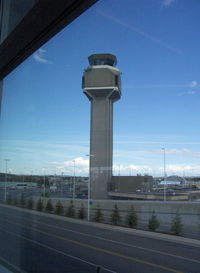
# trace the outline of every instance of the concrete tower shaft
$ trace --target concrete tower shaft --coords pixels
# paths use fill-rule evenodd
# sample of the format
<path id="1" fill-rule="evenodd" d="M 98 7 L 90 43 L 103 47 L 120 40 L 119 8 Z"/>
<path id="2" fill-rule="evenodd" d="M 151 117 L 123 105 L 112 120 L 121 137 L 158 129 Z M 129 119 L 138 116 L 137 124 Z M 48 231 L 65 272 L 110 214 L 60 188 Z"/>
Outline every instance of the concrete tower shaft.
<path id="1" fill-rule="evenodd" d="M 116 61 L 116 57 L 110 54 L 96 54 L 89 57 L 90 66 L 84 71 L 83 80 L 83 91 L 91 102 L 91 116 L 90 139 L 90 172 L 91 194 L 91 198 L 96 199 L 108 199 L 108 193 L 109 185 L 111 181 L 112 173 L 113 145 L 113 102 L 121 98 L 120 74 L 119 70 L 112 66 Z"/>

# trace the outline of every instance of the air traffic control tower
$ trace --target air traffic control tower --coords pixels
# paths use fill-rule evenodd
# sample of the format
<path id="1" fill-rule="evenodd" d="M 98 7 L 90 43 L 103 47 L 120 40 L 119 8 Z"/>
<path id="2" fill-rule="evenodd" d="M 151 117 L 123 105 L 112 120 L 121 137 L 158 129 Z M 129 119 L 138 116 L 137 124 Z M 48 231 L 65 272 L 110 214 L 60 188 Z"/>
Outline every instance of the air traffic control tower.
<path id="1" fill-rule="evenodd" d="M 94 54 L 88 57 L 90 66 L 84 71 L 82 82 L 83 91 L 91 102 L 90 148 L 90 187 L 91 191 L 90 193 L 91 199 L 108 199 L 108 192 L 110 188 L 112 173 L 113 149 L 113 102 L 119 100 L 121 96 L 120 71 L 115 66 L 117 62 L 116 57 L 110 54 Z"/>

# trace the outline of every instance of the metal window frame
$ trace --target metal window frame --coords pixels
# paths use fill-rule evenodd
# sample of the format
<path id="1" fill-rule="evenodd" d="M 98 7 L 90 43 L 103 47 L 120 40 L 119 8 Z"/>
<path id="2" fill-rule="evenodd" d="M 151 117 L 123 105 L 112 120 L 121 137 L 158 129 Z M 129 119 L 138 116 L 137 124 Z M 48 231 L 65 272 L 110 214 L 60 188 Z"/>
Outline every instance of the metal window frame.
<path id="1" fill-rule="evenodd" d="M 99 0 L 38 0 L 38 2 L 36 3 L 22 20 L 3 42 L 0 46 L 0 80 L 1 80 L 20 64 L 24 60 L 29 56 L 43 44 L 49 40 L 53 36 L 62 29 L 69 24 L 81 14 Z"/>

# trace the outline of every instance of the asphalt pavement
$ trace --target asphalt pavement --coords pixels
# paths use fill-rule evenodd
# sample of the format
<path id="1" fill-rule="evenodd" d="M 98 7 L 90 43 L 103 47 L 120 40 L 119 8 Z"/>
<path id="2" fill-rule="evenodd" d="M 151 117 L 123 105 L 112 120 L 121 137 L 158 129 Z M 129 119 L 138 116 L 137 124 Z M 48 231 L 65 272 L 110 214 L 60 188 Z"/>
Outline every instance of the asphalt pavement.
<path id="1" fill-rule="evenodd" d="M 166 272 L 183 273 L 200 273 L 200 240 L 186 239 L 181 237 L 164 235 L 150 232 L 142 232 L 135 230 L 102 224 L 92 223 L 85 221 L 44 213 L 22 209 L 4 205 L 0 205 L 0 262 L 2 261 L 19 272 L 36 273 L 91 273 L 95 272 L 106 273 L 110 272 L 125 273 L 162 273 Z"/>

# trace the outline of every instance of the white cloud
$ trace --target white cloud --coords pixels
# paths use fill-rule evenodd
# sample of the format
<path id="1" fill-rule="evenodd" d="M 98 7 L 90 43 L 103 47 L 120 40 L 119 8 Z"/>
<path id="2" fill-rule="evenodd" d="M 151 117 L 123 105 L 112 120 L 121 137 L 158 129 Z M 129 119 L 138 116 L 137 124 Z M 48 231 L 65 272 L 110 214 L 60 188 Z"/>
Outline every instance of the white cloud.
<path id="1" fill-rule="evenodd" d="M 120 164 L 120 175 L 132 175 L 149 173 L 151 175 L 157 175 L 162 176 L 163 172 L 163 151 L 161 148 L 165 145 L 167 169 L 167 174 L 169 175 L 173 174 L 182 175 L 185 170 L 187 175 L 192 175 L 200 173 L 200 166 L 197 166 L 200 156 L 200 151 L 198 146 L 200 142 L 176 142 L 172 139 L 170 143 L 167 138 L 161 141 L 131 141 L 135 136 L 128 136 L 128 142 L 127 137 L 121 136 L 119 137 L 127 141 L 118 141 L 114 143 L 119 145 L 114 150 L 114 156 L 113 175 L 119 175 L 119 162 Z M 74 171 L 74 159 L 75 161 L 75 174 L 78 176 L 88 176 L 89 172 L 89 158 L 85 156 L 88 152 L 88 142 L 83 141 L 82 145 L 76 145 L 76 141 L 55 143 L 49 143 L 33 141 L 1 141 L 4 143 L 3 147 L 3 151 L 7 155 L 1 158 L 10 158 L 14 169 L 18 172 L 26 165 L 27 173 L 34 169 L 34 173 L 43 173 L 41 166 L 46 168 L 45 174 L 56 174 L 73 175 Z M 193 148 L 186 148 L 179 146 L 176 146 L 180 148 L 168 148 L 171 144 L 182 145 L 193 145 Z M 11 151 L 16 152 L 8 157 L 8 152 Z M 20 160 L 25 156 L 27 162 Z M 125 148 L 119 144 L 128 144 Z M 80 158 L 80 149 L 83 149 L 82 155 Z M 17 158 L 17 163 L 15 163 L 15 158 Z M 71 153 L 71 145 L 73 151 Z M 143 139 L 142 136 L 138 137 Z M 139 146 L 138 144 L 143 144 Z"/>
<path id="2" fill-rule="evenodd" d="M 193 172 L 198 173 L 200 170 L 200 165 L 192 166 L 194 165 L 181 165 L 175 164 L 173 165 L 167 165 L 166 167 L 166 171 L 168 175 L 170 175 L 174 174 L 182 176 L 183 174 L 184 172 L 185 174 L 186 175 L 192 175 L 195 173 Z"/>
<path id="3" fill-rule="evenodd" d="M 199 86 L 199 83 L 195 80 L 192 81 L 188 83 L 178 83 L 180 84 L 174 83 L 166 84 L 164 83 L 160 84 L 154 83 L 150 83 L 138 85 L 132 85 L 130 84 L 122 86 L 127 89 L 137 88 L 138 89 L 145 89 L 154 88 L 158 89 L 165 88 L 194 88 Z"/>
<path id="4" fill-rule="evenodd" d="M 139 158 L 143 157 L 146 158 L 146 161 L 150 156 L 150 154 L 155 155 L 159 155 L 163 154 L 163 150 L 161 148 L 159 149 L 140 149 L 142 150 L 135 149 L 133 148 L 132 150 L 120 149 L 115 150 L 114 152 L 114 156 L 120 158 L 134 158 L 134 160 L 137 156 Z M 168 155 L 185 155 L 193 157 L 200 157 L 200 152 L 198 151 L 194 151 L 187 149 L 165 149 L 165 153 Z"/>
<path id="5" fill-rule="evenodd" d="M 188 149 L 165 149 L 165 153 L 171 155 L 181 155 L 190 154 L 193 152 Z"/>
<path id="6" fill-rule="evenodd" d="M 73 160 L 66 161 L 62 163 L 66 166 L 74 166 L 74 162 L 75 162 L 75 166 L 78 167 L 87 167 L 88 169 L 89 164 L 89 160 L 87 159 L 82 158 L 84 157 L 76 157 L 78 158 L 74 158 Z"/>
<path id="7" fill-rule="evenodd" d="M 137 165 L 131 164 L 127 165 L 119 164 L 114 164 L 113 167 L 113 175 L 117 176 L 118 175 L 129 175 L 146 174 L 152 174 L 154 170 L 153 169 L 153 168 L 147 165 Z"/>
<path id="8" fill-rule="evenodd" d="M 194 151 L 187 149 L 165 149 L 166 156 L 167 155 L 176 155 L 185 156 L 189 156 L 193 158 L 195 158 L 200 157 L 200 152 L 198 151 Z M 154 154 L 163 154 L 163 150 L 159 149 L 155 149 L 157 150 L 148 150 L 145 152 L 152 152 Z"/>
<path id="9" fill-rule="evenodd" d="M 58 172 L 62 172 L 66 175 L 73 175 L 75 170 L 75 175 L 77 175 L 88 176 L 89 172 L 89 160 L 88 158 L 84 159 L 83 157 L 78 157 L 71 159 L 71 160 L 59 162 L 49 162 L 53 165 L 55 165 L 55 169 L 59 170 L 58 171 Z"/>
<path id="10" fill-rule="evenodd" d="M 172 5 L 172 3 L 176 0 L 163 0 L 162 4 L 164 7 L 168 7 Z"/>
<path id="11" fill-rule="evenodd" d="M 197 92 L 194 90 L 189 90 L 187 91 L 178 93 L 177 95 L 179 96 L 188 95 L 193 95 Z"/>
<path id="12" fill-rule="evenodd" d="M 173 46 L 165 42 L 159 38 L 150 34 L 147 32 L 133 25 L 123 21 L 116 17 L 106 13 L 105 12 L 100 10 L 96 10 L 97 13 L 106 18 L 128 29 L 135 33 L 136 33 L 141 36 L 145 37 L 146 39 L 150 40 L 155 43 L 159 44 L 159 45 L 168 49 L 169 50 L 179 54 L 181 53 L 180 49 L 176 48 Z"/>
<path id="13" fill-rule="evenodd" d="M 82 157 L 77 157 L 72 160 L 61 162 L 53 162 L 51 163 L 55 163 L 55 167 L 58 171 L 68 175 L 73 175 L 74 169 L 74 160 L 75 162 L 75 174 L 78 175 L 88 176 L 89 174 L 89 159 L 85 159 Z M 127 164 L 129 165 L 121 164 L 114 164 L 113 167 L 113 173 L 114 175 L 118 175 L 120 171 L 120 175 L 127 175 L 146 174 L 146 173 L 153 174 L 155 170 L 151 167 L 147 165 L 141 165 Z"/>
<path id="14" fill-rule="evenodd" d="M 161 89 L 159 88 L 177 88 L 188 87 L 188 85 L 184 84 L 155 84 L 157 83 L 150 84 L 146 83 L 148 84 L 136 85 L 124 85 L 123 88 L 130 89 L 134 88 L 141 89 L 157 88 Z"/>
<path id="15" fill-rule="evenodd" d="M 189 85 L 189 87 L 193 88 L 198 86 L 198 82 L 194 80 L 195 81 L 191 81 Z"/>
<path id="16" fill-rule="evenodd" d="M 187 94 L 192 95 L 196 93 L 196 91 L 192 90 L 190 90 L 186 92 Z"/>
<path id="17" fill-rule="evenodd" d="M 163 166 L 159 167 L 160 166 L 154 167 L 147 165 L 131 165 L 133 164 L 127 165 L 121 165 L 117 164 L 113 166 L 113 175 L 116 176 L 120 175 L 121 176 L 125 175 L 126 176 L 141 174 L 141 175 L 148 174 L 154 176 L 163 176 L 164 172 Z M 192 165 L 174 164 L 167 164 L 166 166 L 166 170 L 167 176 L 173 175 L 177 175 L 181 176 L 185 175 L 186 176 L 191 176 L 195 175 L 200 172 L 200 165 Z"/>
<path id="18" fill-rule="evenodd" d="M 44 57 L 44 56 L 46 52 L 46 50 L 42 48 L 41 48 L 37 50 L 33 55 L 34 60 L 37 62 L 45 64 L 48 64 L 53 63 Z"/>
<path id="19" fill-rule="evenodd" d="M 50 156 L 70 158 L 70 153 L 78 153 L 83 155 L 87 153 L 88 153 L 88 151 L 89 141 L 80 141 L 76 143 L 76 141 L 60 142 L 54 142 L 32 141 L 27 141 L 19 140 L 17 141 L 13 140 L 11 141 L 1 141 L 3 149 L 6 150 L 18 151 L 36 154 L 37 152 L 40 156 L 45 154 Z"/>
<path id="20" fill-rule="evenodd" d="M 194 88 L 199 87 L 199 83 L 195 80 L 191 81 L 187 86 L 184 87 L 188 87 L 191 88 L 187 91 L 184 91 L 177 94 L 178 96 L 189 95 L 194 95 L 196 93 L 196 89 L 195 91 Z"/>
<path id="21" fill-rule="evenodd" d="M 136 144 L 149 145 L 155 144 L 161 146 L 162 146 L 164 142 L 164 144 L 177 145 L 199 145 L 200 143 L 200 142 L 182 142 L 178 141 L 180 142 L 174 141 L 129 141 L 125 140 L 123 141 L 115 141 L 115 144 L 127 144 L 132 145 Z"/>

